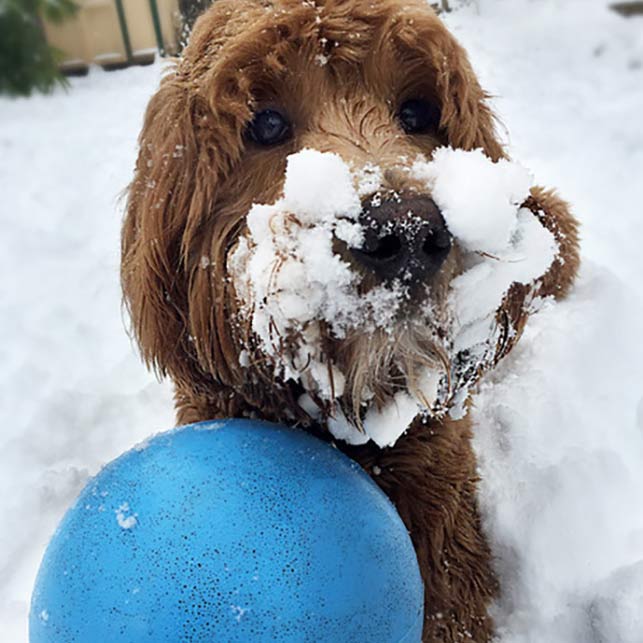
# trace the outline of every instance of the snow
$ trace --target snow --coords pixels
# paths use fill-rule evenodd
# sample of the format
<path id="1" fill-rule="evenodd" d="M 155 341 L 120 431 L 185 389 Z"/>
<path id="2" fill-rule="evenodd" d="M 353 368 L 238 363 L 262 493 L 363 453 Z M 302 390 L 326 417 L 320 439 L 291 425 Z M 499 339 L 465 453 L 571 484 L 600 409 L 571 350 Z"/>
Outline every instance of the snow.
<path id="1" fill-rule="evenodd" d="M 342 395 L 344 376 L 337 368 L 331 367 L 331 378 L 328 366 L 322 362 L 319 320 L 327 322 L 338 337 L 344 336 L 347 328 L 370 322 L 385 326 L 395 308 L 393 304 L 399 297 L 380 288 L 369 298 L 359 297 L 358 277 L 334 251 L 334 239 L 341 239 L 349 247 L 358 246 L 362 240 L 362 231 L 357 219 L 361 210 L 359 180 L 338 155 L 306 149 L 288 158 L 283 197 L 273 204 L 255 204 L 246 216 L 248 235 L 241 238 L 228 264 L 238 294 L 252 320 L 252 329 L 262 342 L 263 351 L 275 359 L 278 374 L 286 378 L 304 378 L 324 400 Z M 294 354 L 284 354 L 284 339 L 294 335 L 302 337 Z M 364 172 L 365 181 L 372 181 L 372 172 Z"/>
<path id="2" fill-rule="evenodd" d="M 366 234 L 360 219 L 361 196 L 371 196 L 371 202 L 381 197 L 381 169 L 371 164 L 351 168 L 338 155 L 306 149 L 288 156 L 283 194 L 274 204 L 254 204 L 246 216 L 247 230 L 229 259 L 229 267 L 242 308 L 266 355 L 272 357 L 276 376 L 301 382 L 306 390 L 324 400 L 339 401 L 345 389 L 346 375 L 324 355 L 322 321 L 339 340 L 352 330 L 371 332 L 377 328 L 390 329 L 401 304 L 408 298 L 408 287 L 398 281 L 377 286 L 365 294 L 360 291 L 361 275 L 335 247 L 336 240 L 344 241 L 347 248 L 361 248 Z M 443 346 L 452 364 L 463 364 L 462 354 L 467 354 L 465 371 L 475 372 L 494 356 L 498 340 L 496 313 L 513 282 L 534 285 L 546 272 L 559 251 L 553 236 L 530 210 L 522 207 L 534 180 L 520 164 L 505 160 L 493 163 L 481 150 L 467 151 L 439 148 L 431 159 L 418 155 L 409 170 L 408 163 L 398 166 L 434 196 L 468 267 L 453 282 L 445 315 L 453 341 Z M 354 445 L 366 442 L 364 434 L 381 447 L 393 446 L 419 413 L 449 409 L 460 415 L 470 381 L 441 371 L 427 371 L 418 392 L 400 391 L 380 407 L 368 407 L 360 427 L 352 426 L 337 404 L 328 427 L 334 437 Z M 426 329 L 433 326 L 431 306 L 427 306 L 421 323 Z M 317 409 L 309 410 L 309 395 L 301 407 L 317 420 Z"/>
<path id="3" fill-rule="evenodd" d="M 289 157 L 283 198 L 271 205 L 256 204 L 247 215 L 248 237 L 243 237 L 231 259 L 230 267 L 237 291 L 253 312 L 253 329 L 263 342 L 266 352 L 278 351 L 278 343 L 270 327 L 273 319 L 279 335 L 286 333 L 294 328 L 302 328 L 306 322 L 320 317 L 338 325 L 333 308 L 336 292 L 341 298 L 356 281 L 347 266 L 332 250 L 333 235 L 344 233 L 347 239 L 359 234 L 354 222 L 360 211 L 360 203 L 353 186 L 349 169 L 337 155 L 305 150 Z M 265 308 L 263 303 L 267 298 L 269 302 Z"/>
<path id="4" fill-rule="evenodd" d="M 480 0 L 446 17 L 450 27 L 468 49 L 475 67 L 508 129 L 511 155 L 531 170 L 539 184 L 558 187 L 582 222 L 584 267 L 578 285 L 566 302 L 543 304 L 510 356 L 485 380 L 474 400 L 475 444 L 480 464 L 480 497 L 504 591 L 494 611 L 503 643 L 640 643 L 643 639 L 643 346 L 643 257 L 641 253 L 643 186 L 643 32 L 640 19 L 626 20 L 606 11 L 607 0 Z M 171 390 L 145 373 L 123 329 L 117 269 L 120 219 L 117 196 L 130 179 L 143 110 L 160 77 L 159 66 L 109 73 L 93 70 L 87 78 L 73 79 L 70 92 L 22 100 L 0 99 L 0 169 L 2 230 L 0 320 L 2 336 L 0 427 L 0 628 L 3 640 L 26 643 L 28 602 L 38 563 L 53 529 L 90 474 L 123 451 L 173 423 Z"/>
<path id="5" fill-rule="evenodd" d="M 132 529 L 138 522 L 137 518 L 137 514 L 128 515 L 130 512 L 130 508 L 128 503 L 122 503 L 119 507 L 115 512 L 117 522 L 120 528 L 127 530 Z M 137 446 L 137 450 L 140 450 L 140 446 L 141 445 Z"/>
<path id="6" fill-rule="evenodd" d="M 529 209 L 520 207 L 527 197 L 534 180 L 530 172 L 518 163 L 502 159 L 494 163 L 479 150 L 468 151 L 439 148 L 430 161 L 414 161 L 411 172 L 414 178 L 422 180 L 440 208 L 453 238 L 463 250 L 467 269 L 452 281 L 448 305 L 448 313 L 451 321 L 449 333 L 453 343 L 447 348 L 452 362 L 465 353 L 473 371 L 493 359 L 499 331 L 495 322 L 496 312 L 513 283 L 535 286 L 540 278 L 545 274 L 558 254 L 559 248 L 553 236 Z M 453 388 L 448 399 L 428 398 L 450 408 L 450 416 L 457 419 L 463 416 L 469 383 L 463 382 Z"/>
<path id="7" fill-rule="evenodd" d="M 346 419 L 341 408 L 337 406 L 334 416 L 329 418 L 327 422 L 328 429 L 335 438 L 343 441 L 349 444 L 356 445 L 364 444 L 368 442 L 370 438 L 364 431 L 360 431 L 351 423 Z M 321 414 L 320 409 L 308 393 L 304 393 L 299 398 L 298 403 L 302 409 L 308 413 L 313 419 L 321 419 Z"/>
<path id="8" fill-rule="evenodd" d="M 85 483 L 104 464 L 158 430 L 170 428 L 174 422 L 170 386 L 157 384 L 141 365 L 123 324 L 118 267 L 122 202 L 118 196 L 131 179 L 143 110 L 160 77 L 160 66 L 107 73 L 94 68 L 88 77 L 72 79 L 70 92 L 57 91 L 53 96 L 16 100 L 0 99 L 1 270 L 0 311 L 0 516 L 0 640 L 15 643 L 26 642 L 28 601 L 42 553 L 59 520 Z"/>
<path id="9" fill-rule="evenodd" d="M 497 253 L 507 247 L 516 228 L 517 207 L 527 199 L 533 179 L 528 170 L 517 163 L 502 159 L 496 163 L 490 163 L 481 150 L 467 151 L 441 148 L 435 151 L 431 164 L 416 162 L 413 167 L 413 174 L 427 183 L 434 200 L 440 208 L 450 231 L 465 249 L 472 252 Z"/>
<path id="10" fill-rule="evenodd" d="M 417 400 L 406 391 L 398 391 L 392 401 L 381 410 L 371 406 L 364 419 L 364 430 L 367 436 L 375 442 L 379 447 L 393 446 L 410 425 L 413 420 L 421 411 L 421 407 Z"/>
<path id="11" fill-rule="evenodd" d="M 494 611 L 502 643 L 552 642 L 641 643 L 643 639 L 643 373 L 643 294 L 642 219 L 643 185 L 643 35 L 641 20 L 625 20 L 608 11 L 602 1 L 482 2 L 449 16 L 450 27 L 469 50 L 477 71 L 510 132 L 511 154 L 532 170 L 540 183 L 559 188 L 582 222 L 583 266 L 578 284 L 567 301 L 545 307 L 531 319 L 513 353 L 485 381 L 474 401 L 475 444 L 480 466 L 480 493 L 485 525 L 490 534 L 504 591 Z"/>
<path id="12" fill-rule="evenodd" d="M 497 608 L 497 620 L 507 634 L 502 641 L 628 641 L 640 643 L 643 635 L 643 466 L 643 424 L 637 414 L 643 399 L 643 346 L 639 340 L 643 310 L 640 300 L 632 300 L 632 291 L 604 268 L 589 264 L 569 300 L 543 308 L 529 323 L 512 356 L 487 378 L 475 400 L 476 439 L 481 475 L 481 499 L 487 527 L 492 535 L 502 583 L 506 591 Z M 618 610 L 608 607 L 618 602 Z"/>
<path id="13" fill-rule="evenodd" d="M 453 281 L 452 290 L 452 304 L 454 308 L 457 325 L 454 335 L 454 347 L 456 351 L 471 350 L 478 344 L 485 342 L 488 336 L 486 329 L 493 321 L 494 313 L 513 282 L 530 284 L 546 273 L 558 252 L 558 246 L 552 234 L 542 226 L 535 215 L 529 209 L 521 208 L 515 215 L 515 230 L 512 240 L 507 247 L 493 256 L 484 255 L 477 264 L 467 270 Z"/>

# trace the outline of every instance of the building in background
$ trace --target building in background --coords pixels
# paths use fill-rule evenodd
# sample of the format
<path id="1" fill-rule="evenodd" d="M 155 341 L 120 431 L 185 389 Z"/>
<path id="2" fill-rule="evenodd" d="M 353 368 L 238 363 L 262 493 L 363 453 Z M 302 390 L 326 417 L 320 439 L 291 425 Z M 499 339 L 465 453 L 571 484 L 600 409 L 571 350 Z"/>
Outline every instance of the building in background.
<path id="1" fill-rule="evenodd" d="M 61 70 L 66 73 L 84 73 L 90 64 L 97 64 L 109 69 L 119 68 L 132 64 L 144 64 L 152 62 L 157 51 L 172 55 L 178 52 L 182 21 L 177 0 L 76 0 L 79 8 L 74 16 L 59 24 L 44 20 L 44 30 L 48 43 L 62 52 Z"/>

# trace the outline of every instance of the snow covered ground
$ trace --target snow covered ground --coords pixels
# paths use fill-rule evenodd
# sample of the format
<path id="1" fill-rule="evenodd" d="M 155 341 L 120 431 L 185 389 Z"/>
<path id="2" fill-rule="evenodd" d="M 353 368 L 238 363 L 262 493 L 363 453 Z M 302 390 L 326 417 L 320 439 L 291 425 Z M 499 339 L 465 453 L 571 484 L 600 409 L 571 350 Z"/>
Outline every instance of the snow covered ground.
<path id="1" fill-rule="evenodd" d="M 0 300 L 0 468 L 0 642 L 19 643 L 27 640 L 26 616 L 31 588 L 44 546 L 63 513 L 87 479 L 103 464 L 152 432 L 174 424 L 169 386 L 161 386 L 142 368 L 123 327 L 118 271 L 120 214 L 116 199 L 131 177 L 143 109 L 159 80 L 159 66 L 109 74 L 95 69 L 88 78 L 74 79 L 70 93 L 58 92 L 53 96 L 0 102 L 0 204 L 2 294 Z"/>
<path id="2" fill-rule="evenodd" d="M 606 11 L 602 0 L 524 2 L 483 2 L 453 16 L 449 24 L 470 52 L 485 87 L 497 97 L 494 103 L 510 133 L 511 152 L 535 173 L 537 181 L 560 188 L 582 223 L 583 270 L 571 298 L 534 316 L 513 354 L 487 379 L 475 401 L 476 443 L 482 476 L 481 497 L 505 592 L 496 613 L 503 643 L 643 643 L 643 252 L 643 28 L 643 19 L 628 21 Z"/>
<path id="3" fill-rule="evenodd" d="M 481 497 L 506 592 L 496 611 L 504 643 L 643 643 L 643 251 L 643 19 L 626 20 L 606 11 L 607 0 L 480 0 L 447 17 L 449 25 L 465 45 L 510 134 L 511 152 L 546 185 L 559 187 L 582 222 L 584 268 L 577 289 L 566 302 L 546 309 L 532 319 L 521 343 L 484 385 L 475 400 L 476 442 L 482 474 Z M 25 643 L 29 594 L 41 554 L 56 524 L 89 475 L 131 445 L 173 423 L 170 389 L 144 371 L 124 331 L 117 270 L 121 211 L 117 197 L 130 178 L 143 108 L 158 82 L 160 65 L 107 74 L 99 70 L 72 82 L 71 92 L 23 100 L 0 100 L 0 223 L 1 229 L 0 360 L 0 641 Z"/>

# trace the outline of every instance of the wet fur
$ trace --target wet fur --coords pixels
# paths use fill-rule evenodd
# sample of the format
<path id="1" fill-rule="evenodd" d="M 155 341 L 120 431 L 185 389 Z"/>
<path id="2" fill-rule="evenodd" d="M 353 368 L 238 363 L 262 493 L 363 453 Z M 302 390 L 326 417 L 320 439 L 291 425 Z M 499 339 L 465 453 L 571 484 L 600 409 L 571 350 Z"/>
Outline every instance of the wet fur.
<path id="1" fill-rule="evenodd" d="M 184 56 L 166 75 L 147 109 L 122 235 L 122 284 L 135 335 L 146 363 L 175 382 L 178 422 L 185 423 L 219 417 L 252 416 L 301 426 L 327 439 L 325 426 L 313 423 L 296 402 L 302 390 L 297 383 L 275 381 L 272 369 L 239 316 L 239 303 L 226 270 L 227 257 L 243 230 L 245 215 L 253 202 L 272 203 L 280 194 L 287 155 L 305 147 L 334 152 L 359 166 L 371 161 L 385 169 L 386 189 L 414 190 L 397 169 L 400 156 L 430 155 L 435 147 L 445 144 L 464 149 L 482 148 L 494 161 L 504 156 L 491 112 L 466 55 L 425 2 L 418 0 L 330 0 L 307 3 L 296 0 L 219 0 L 198 21 Z M 425 641 L 490 641 L 494 627 L 487 610 L 498 589 L 476 504 L 476 464 L 471 445 L 471 421 L 418 420 L 393 448 L 338 446 L 362 464 L 395 503 L 413 538 L 426 586 Z M 514 285 L 496 316 L 504 331 L 497 346 L 495 361 L 507 353 L 519 337 L 533 296 L 563 296 L 571 287 L 578 265 L 577 228 L 566 204 L 551 192 L 536 187 L 526 205 L 536 213 L 560 243 L 561 255 L 535 289 Z M 386 397 L 387 383 L 372 373 L 390 373 L 385 340 L 357 335 L 345 341 L 342 367 L 351 373 L 352 397 L 359 397 L 359 387 L 379 386 Z M 254 108 L 275 103 L 285 108 L 295 123 L 305 123 L 290 143 L 271 150 L 251 149 L 242 136 Z M 392 105 L 417 94 L 437 100 L 443 113 L 439 131 L 429 136 L 405 137 L 395 122 Z M 411 328 L 403 353 L 414 355 L 428 342 Z M 240 351 L 249 351 L 250 366 L 239 366 Z M 443 290 L 454 272 L 443 271 Z M 319 55 L 329 60 L 321 67 Z M 422 352 L 421 359 L 436 359 Z"/>

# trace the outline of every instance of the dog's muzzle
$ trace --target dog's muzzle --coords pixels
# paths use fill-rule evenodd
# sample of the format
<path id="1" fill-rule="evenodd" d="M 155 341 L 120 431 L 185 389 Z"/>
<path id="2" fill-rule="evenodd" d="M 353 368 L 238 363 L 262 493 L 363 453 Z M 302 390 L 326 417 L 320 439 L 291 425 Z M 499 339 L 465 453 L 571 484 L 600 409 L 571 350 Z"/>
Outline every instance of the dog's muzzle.
<path id="1" fill-rule="evenodd" d="M 383 281 L 393 281 L 397 280 L 410 284 L 416 284 L 425 281 L 438 272 L 447 257 L 452 244 L 452 240 L 440 210 L 431 198 L 419 196 L 406 197 L 393 195 L 383 199 L 377 196 L 369 199 L 364 205 L 360 218 L 364 231 L 364 242 L 361 247 L 351 249 L 352 255 L 361 266 L 374 273 Z"/>

